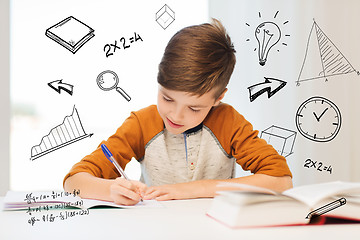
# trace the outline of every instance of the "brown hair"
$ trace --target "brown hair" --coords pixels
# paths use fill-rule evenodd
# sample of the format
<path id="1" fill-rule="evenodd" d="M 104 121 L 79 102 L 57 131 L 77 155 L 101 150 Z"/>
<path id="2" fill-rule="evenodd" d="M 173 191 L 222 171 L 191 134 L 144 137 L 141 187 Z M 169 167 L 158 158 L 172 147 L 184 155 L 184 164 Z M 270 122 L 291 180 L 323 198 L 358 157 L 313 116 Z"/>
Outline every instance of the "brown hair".
<path id="1" fill-rule="evenodd" d="M 209 92 L 211 89 L 216 88 L 215 99 L 219 97 L 225 89 L 228 83 L 236 61 L 234 48 L 230 38 L 220 21 L 213 19 L 212 24 L 207 23 L 184 28 L 175 34 L 170 40 L 166 48 L 162 59 L 159 65 L 158 82 L 163 87 L 171 90 L 182 91 L 201 96 L 205 93 Z"/>

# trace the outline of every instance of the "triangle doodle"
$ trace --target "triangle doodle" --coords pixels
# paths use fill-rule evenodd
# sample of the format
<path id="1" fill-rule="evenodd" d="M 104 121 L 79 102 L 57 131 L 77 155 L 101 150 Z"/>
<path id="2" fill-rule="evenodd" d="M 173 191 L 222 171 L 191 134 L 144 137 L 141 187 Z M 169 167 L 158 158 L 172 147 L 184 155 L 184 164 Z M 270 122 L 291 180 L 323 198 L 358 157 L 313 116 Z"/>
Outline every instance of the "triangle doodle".
<path id="1" fill-rule="evenodd" d="M 316 22 L 314 21 L 309 35 L 304 59 L 299 75 L 298 79 L 296 82 L 298 86 L 301 82 L 323 78 L 331 76 L 346 74 L 351 73 L 356 71 L 350 63 L 341 52 L 324 32 L 320 28 Z"/>

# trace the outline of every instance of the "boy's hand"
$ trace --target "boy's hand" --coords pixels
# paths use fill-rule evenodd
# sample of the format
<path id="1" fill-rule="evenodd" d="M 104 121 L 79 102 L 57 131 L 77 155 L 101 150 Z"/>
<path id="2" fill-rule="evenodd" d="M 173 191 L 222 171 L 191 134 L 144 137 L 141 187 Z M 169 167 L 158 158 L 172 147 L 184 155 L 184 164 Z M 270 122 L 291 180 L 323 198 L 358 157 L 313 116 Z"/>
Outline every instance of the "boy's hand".
<path id="1" fill-rule="evenodd" d="M 165 200 L 180 199 L 187 199 L 199 197 L 199 193 L 198 190 L 200 189 L 196 189 L 197 185 L 196 182 L 191 182 L 187 183 L 183 183 L 167 185 L 156 186 L 147 188 L 146 193 L 145 191 L 144 199 L 148 200 L 149 199 L 153 199 L 161 201 Z"/>
<path id="2" fill-rule="evenodd" d="M 146 185 L 138 181 L 130 180 L 130 181 L 123 178 L 116 178 L 112 184 L 110 186 L 110 196 L 114 203 L 124 205 L 134 205 L 138 203 L 144 195 L 145 192 L 147 187 Z"/>

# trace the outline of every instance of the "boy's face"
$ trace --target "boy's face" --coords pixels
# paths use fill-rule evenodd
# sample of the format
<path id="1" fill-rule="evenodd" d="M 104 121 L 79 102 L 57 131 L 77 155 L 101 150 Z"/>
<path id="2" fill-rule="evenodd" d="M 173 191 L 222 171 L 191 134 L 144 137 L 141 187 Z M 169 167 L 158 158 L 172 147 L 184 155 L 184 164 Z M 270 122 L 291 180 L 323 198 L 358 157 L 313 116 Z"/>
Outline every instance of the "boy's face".
<path id="1" fill-rule="evenodd" d="M 174 134 L 179 134 L 200 124 L 205 118 L 209 112 L 212 107 L 218 105 L 223 97 L 225 93 L 225 91 L 218 99 L 214 100 L 214 90 L 209 91 L 201 96 L 192 95 L 186 92 L 176 91 L 167 89 L 159 85 L 157 105 L 158 111 L 165 125 L 166 129 L 170 132 Z"/>

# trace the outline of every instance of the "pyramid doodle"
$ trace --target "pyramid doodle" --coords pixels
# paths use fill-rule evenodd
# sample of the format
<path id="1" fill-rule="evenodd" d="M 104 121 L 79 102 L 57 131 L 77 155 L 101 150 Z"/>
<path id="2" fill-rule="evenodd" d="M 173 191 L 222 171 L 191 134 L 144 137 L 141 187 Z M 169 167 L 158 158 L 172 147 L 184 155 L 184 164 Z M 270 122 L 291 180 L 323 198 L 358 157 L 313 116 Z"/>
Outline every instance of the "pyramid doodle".
<path id="1" fill-rule="evenodd" d="M 326 35 L 320 28 L 314 20 L 310 33 L 307 44 L 306 51 L 304 59 L 297 82 L 298 86 L 300 82 L 324 78 L 331 76 L 346 74 L 350 73 L 355 71 L 355 70 L 350 63 L 330 39 Z"/>

